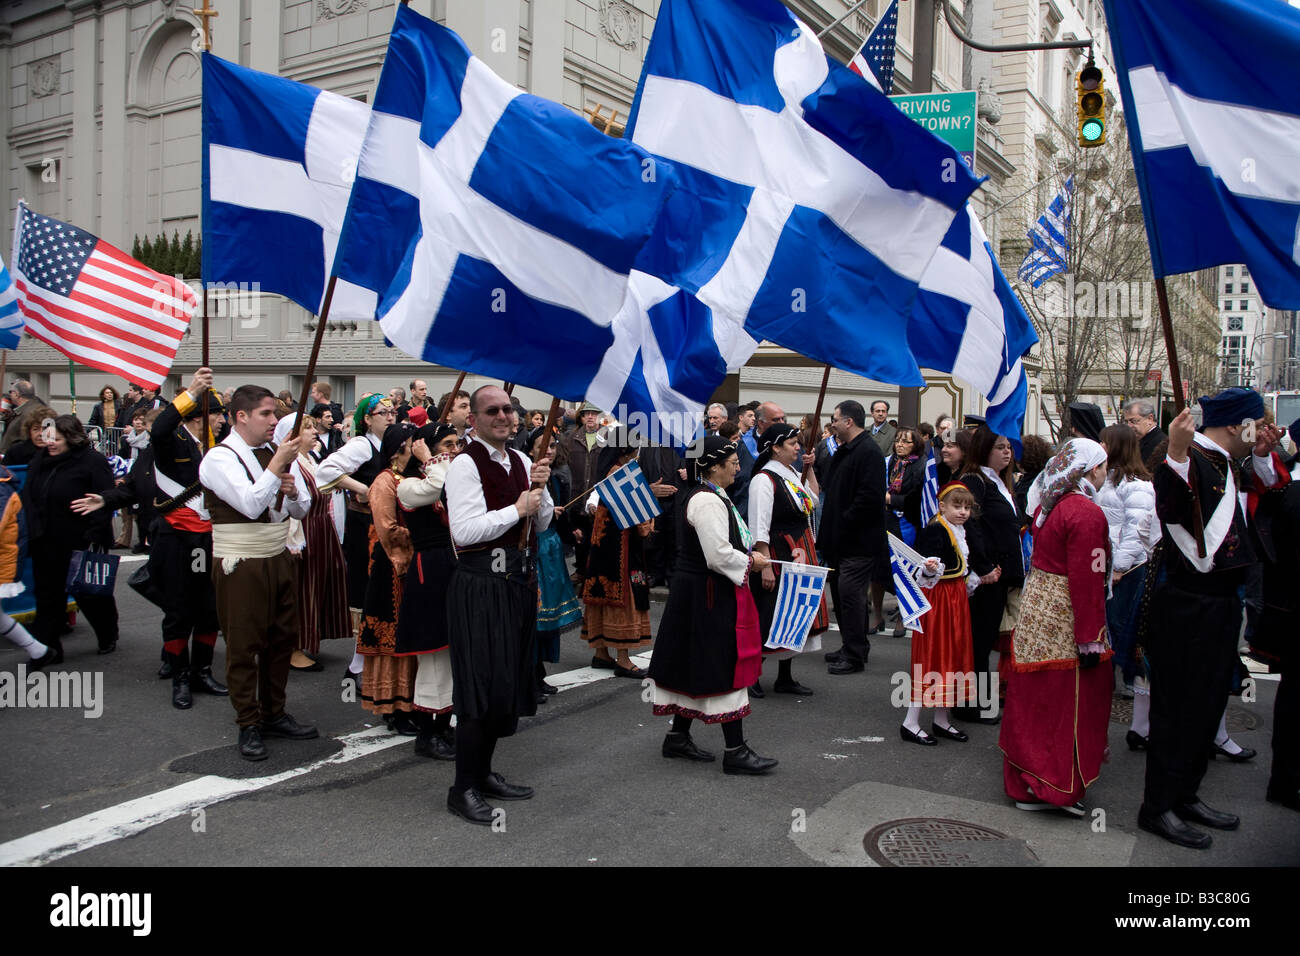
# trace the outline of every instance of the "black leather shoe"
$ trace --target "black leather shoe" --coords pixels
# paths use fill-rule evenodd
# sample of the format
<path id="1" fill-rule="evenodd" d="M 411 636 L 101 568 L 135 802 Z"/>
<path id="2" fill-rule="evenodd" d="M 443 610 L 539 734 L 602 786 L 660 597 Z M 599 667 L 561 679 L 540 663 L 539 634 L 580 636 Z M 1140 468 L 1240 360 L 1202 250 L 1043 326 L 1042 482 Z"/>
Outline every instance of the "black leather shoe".
<path id="1" fill-rule="evenodd" d="M 419 730 L 409 713 L 402 711 L 395 711 L 386 722 L 390 729 L 403 736 L 418 736 Z"/>
<path id="2" fill-rule="evenodd" d="M 215 696 L 229 696 L 229 691 L 227 686 L 217 681 L 214 677 L 210 667 L 204 667 L 197 670 L 191 677 L 191 685 L 193 690 Z"/>
<path id="3" fill-rule="evenodd" d="M 1270 784 L 1266 792 L 1266 799 L 1270 802 L 1276 803 L 1293 810 L 1300 811 L 1300 788 L 1295 788 L 1288 790 Z"/>
<path id="4" fill-rule="evenodd" d="M 173 668 L 170 660 L 164 653 L 164 657 L 158 670 L 157 675 L 158 679 L 170 679 L 173 675 Z"/>
<path id="5" fill-rule="evenodd" d="M 415 739 L 414 752 L 420 756 L 440 760 L 454 760 L 456 755 L 455 745 L 444 737 L 436 734 L 428 737 L 420 736 Z"/>
<path id="6" fill-rule="evenodd" d="M 761 680 L 758 680 L 746 690 L 749 696 L 758 699 L 764 699 L 766 695 L 761 686 Z"/>
<path id="7" fill-rule="evenodd" d="M 1144 751 L 1148 749 L 1149 745 L 1149 738 L 1143 736 L 1132 730 L 1128 730 L 1125 738 L 1128 748 L 1132 751 Z"/>
<path id="8" fill-rule="evenodd" d="M 550 696 L 551 695 L 555 695 L 559 693 L 559 689 L 555 686 L 543 680 L 539 683 L 539 688 L 543 694 Z"/>
<path id="9" fill-rule="evenodd" d="M 1240 819 L 1237 815 L 1215 810 L 1199 800 L 1192 803 L 1179 805 L 1174 808 L 1174 812 L 1180 819 L 1192 821 L 1215 829 L 1228 830 L 1236 830 L 1240 823 Z"/>
<path id="10" fill-rule="evenodd" d="M 259 728 L 262 735 L 270 737 L 281 737 L 293 739 L 314 739 L 319 736 L 317 728 L 310 725 L 300 725 L 290 714 L 284 713 L 279 717 L 270 721 L 263 722 Z"/>
<path id="11" fill-rule="evenodd" d="M 865 665 L 860 663 L 853 662 L 846 658 L 843 658 L 828 665 L 827 672 L 833 675 L 843 675 L 861 672 L 865 670 Z"/>
<path id="12" fill-rule="evenodd" d="M 522 800 L 531 799 L 534 795 L 534 788 L 508 784 L 500 773 L 493 772 L 479 782 L 475 789 L 484 796 L 505 800 Z"/>
<path id="13" fill-rule="evenodd" d="M 117 641 L 114 640 L 102 645 L 97 648 L 97 654 L 101 656 L 111 654 L 115 652 L 117 647 Z"/>
<path id="14" fill-rule="evenodd" d="M 1140 828 L 1163 838 L 1177 845 L 1195 849 L 1208 849 L 1212 843 L 1211 836 L 1184 823 L 1173 810 L 1158 814 L 1151 813 L 1144 807 L 1139 809 L 1138 822 Z"/>
<path id="15" fill-rule="evenodd" d="M 648 675 L 645 670 L 635 666 L 628 668 L 622 667 L 616 664 L 614 668 L 615 677 L 620 678 L 627 678 L 639 680 L 643 679 Z"/>
<path id="16" fill-rule="evenodd" d="M 698 747 L 688 733 L 677 733 L 671 732 L 666 735 L 662 747 L 662 755 L 666 758 L 680 758 L 702 762 L 712 762 L 716 760 L 715 755 Z"/>
<path id="17" fill-rule="evenodd" d="M 959 742 L 968 742 L 969 738 L 967 734 L 951 726 L 945 728 L 935 724 L 931 727 L 931 733 L 936 736 Z"/>
<path id="18" fill-rule="evenodd" d="M 792 681 L 787 683 L 778 681 L 773 688 L 774 693 L 785 694 L 789 694 L 799 696 L 812 696 L 815 691 L 796 681 Z"/>
<path id="19" fill-rule="evenodd" d="M 911 731 L 905 726 L 900 725 L 900 736 L 903 741 L 917 744 L 925 746 L 935 746 L 938 742 L 936 738 L 927 734 L 922 729 L 915 732 Z"/>
<path id="20" fill-rule="evenodd" d="M 258 761 L 268 758 L 269 753 L 263 742 L 261 734 L 257 726 L 240 727 L 238 742 L 239 753 L 245 760 Z"/>
<path id="21" fill-rule="evenodd" d="M 55 666 L 63 662 L 63 652 L 61 646 L 53 645 L 47 647 L 47 651 L 38 658 L 28 661 L 27 666 L 28 670 L 39 670 L 44 667 Z"/>
<path id="22" fill-rule="evenodd" d="M 181 670 L 173 677 L 172 692 L 172 703 L 175 708 L 184 710 L 192 708 L 192 698 L 189 674 L 187 670 Z"/>
<path id="23" fill-rule="evenodd" d="M 843 648 L 839 650 L 828 652 L 824 654 L 824 660 L 829 663 L 830 663 L 840 660 L 843 656 Z"/>
<path id="24" fill-rule="evenodd" d="M 778 765 L 778 761 L 774 759 L 761 757 L 752 751 L 747 744 L 743 744 L 734 750 L 728 750 L 724 752 L 723 767 L 724 773 L 728 774 L 759 775 L 767 773 Z"/>
<path id="25" fill-rule="evenodd" d="M 448 793 L 447 804 L 449 811 L 470 823 L 481 825 L 489 825 L 493 823 L 494 808 L 483 800 L 482 796 L 473 788 L 458 793 L 453 787 Z"/>
<path id="26" fill-rule="evenodd" d="M 1252 748 L 1242 748 L 1238 753 L 1231 753 L 1221 746 L 1214 744 L 1210 752 L 1211 760 L 1218 756 L 1223 756 L 1234 762 L 1245 762 L 1250 760 L 1257 756 L 1257 751 Z"/>
<path id="27" fill-rule="evenodd" d="M 615 660 L 602 658 L 598 656 L 593 656 L 590 666 L 594 669 L 599 669 L 614 670 L 618 668 Z"/>

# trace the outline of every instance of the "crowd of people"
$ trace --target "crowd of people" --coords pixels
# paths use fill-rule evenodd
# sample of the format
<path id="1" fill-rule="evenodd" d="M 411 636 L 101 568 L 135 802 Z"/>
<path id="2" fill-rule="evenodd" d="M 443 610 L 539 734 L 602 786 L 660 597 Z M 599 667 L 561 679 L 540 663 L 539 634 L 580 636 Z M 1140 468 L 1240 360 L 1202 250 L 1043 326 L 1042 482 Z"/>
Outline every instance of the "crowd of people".
<path id="1" fill-rule="evenodd" d="M 343 695 L 415 741 L 416 754 L 456 763 L 447 808 L 470 823 L 492 823 L 492 800 L 528 799 L 533 792 L 492 770 L 498 742 L 557 691 L 545 678 L 567 632 L 592 649 L 591 666 L 647 685 L 654 714 L 672 717 L 662 756 L 706 763 L 718 759 L 691 736 L 696 723 L 721 725 L 724 773 L 766 774 L 778 765 L 749 746 L 743 727 L 754 697 L 815 694 L 806 681 L 835 613 L 841 644 L 818 661 L 832 677 L 865 672 L 875 634 L 911 639 L 911 691 L 899 731 L 904 744 L 968 743 L 979 724 L 998 725 L 1006 794 L 1018 808 L 1084 814 L 1083 798 L 1107 760 L 1112 694 L 1133 701 L 1126 746 L 1148 755 L 1140 827 L 1187 848 L 1211 845 L 1205 828 L 1235 829 L 1239 817 L 1205 805 L 1197 791 L 1212 755 L 1240 762 L 1257 756 L 1227 734 L 1226 706 L 1245 678 L 1238 645 L 1279 673 L 1268 800 L 1300 810 L 1300 731 L 1293 671 L 1300 561 L 1300 456 L 1283 459 L 1278 428 L 1253 390 L 1235 388 L 1200 401 L 1200 430 L 1184 410 L 1162 431 L 1152 404 L 1135 399 L 1111 425 L 1096 405 L 1071 404 L 1061 441 L 997 434 L 978 416 L 912 424 L 891 420 L 888 402 L 840 401 L 824 428 L 809 416 L 794 426 L 775 402 L 707 406 L 704 437 L 688 450 L 650 446 L 586 402 L 554 424 L 495 385 L 430 398 L 425 381 L 361 397 L 349 417 L 319 382 L 304 413 L 290 395 L 248 385 L 218 393 L 206 368 L 169 402 L 147 389 L 104 387 L 90 413 L 89 429 L 125 428 L 117 455 L 101 454 L 78 417 L 54 413 L 20 380 L 10 392 L 11 416 L 0 447 L 0 542 L 21 542 L 32 562 L 36 610 L 31 629 L 0 614 L 0 631 L 39 668 L 62 663 L 67 569 L 74 551 L 130 545 L 149 557 L 130 583 L 162 610 L 159 678 L 171 679 L 173 707 L 189 710 L 196 694 L 230 697 L 244 759 L 265 759 L 267 737 L 310 739 L 318 732 L 286 711 L 289 671 L 319 671 L 323 641 L 349 648 Z M 803 564 L 830 568 L 827 591 L 799 651 L 769 646 L 783 573 Z M 635 458 L 662 513 L 643 524 L 621 528 L 596 486 Z M 922 556 L 914 581 L 930 604 L 918 620 L 886 615 L 885 595 L 895 589 L 889 535 Z M 113 597 L 78 597 L 102 655 L 115 650 L 119 626 Z M 1 561 L 0 597 L 20 591 L 21 560 Z M 651 589 L 668 587 L 660 625 L 651 627 Z M 226 642 L 226 674 L 211 670 L 218 637 Z M 123 516 L 124 540 L 112 536 L 114 511 Z M 8 467 L 27 467 L 20 494 Z M 648 669 L 632 658 L 652 648 Z"/>

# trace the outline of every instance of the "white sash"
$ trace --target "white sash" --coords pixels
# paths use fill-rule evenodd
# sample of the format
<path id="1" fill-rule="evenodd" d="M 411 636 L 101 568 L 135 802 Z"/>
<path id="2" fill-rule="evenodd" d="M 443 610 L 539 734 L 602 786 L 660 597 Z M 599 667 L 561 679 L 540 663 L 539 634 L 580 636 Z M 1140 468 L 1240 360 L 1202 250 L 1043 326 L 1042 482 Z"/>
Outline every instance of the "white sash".
<path id="1" fill-rule="evenodd" d="M 237 523 L 213 523 L 213 558 L 221 559 L 223 571 L 228 574 L 233 572 L 241 560 L 275 557 L 285 551 L 289 529 L 287 521 L 273 523 L 261 522 Z"/>
<path id="2" fill-rule="evenodd" d="M 160 468 L 155 465 L 154 473 L 156 486 L 169 498 L 174 498 L 185 490 L 185 486 L 181 485 L 166 475 Z M 203 503 L 203 492 L 201 487 L 198 492 L 184 502 L 184 506 L 193 509 L 202 520 L 210 520 L 210 516 Z"/>
<path id="3" fill-rule="evenodd" d="M 1179 525 L 1169 525 L 1168 530 L 1171 538 L 1188 561 L 1201 573 L 1209 572 L 1213 567 L 1215 555 L 1225 539 L 1231 526 L 1235 511 L 1239 504 L 1231 462 L 1228 464 L 1225 491 L 1222 499 L 1204 528 L 1205 558 L 1199 556 L 1195 537 Z M 1189 456 L 1189 479 L 1195 463 Z"/>

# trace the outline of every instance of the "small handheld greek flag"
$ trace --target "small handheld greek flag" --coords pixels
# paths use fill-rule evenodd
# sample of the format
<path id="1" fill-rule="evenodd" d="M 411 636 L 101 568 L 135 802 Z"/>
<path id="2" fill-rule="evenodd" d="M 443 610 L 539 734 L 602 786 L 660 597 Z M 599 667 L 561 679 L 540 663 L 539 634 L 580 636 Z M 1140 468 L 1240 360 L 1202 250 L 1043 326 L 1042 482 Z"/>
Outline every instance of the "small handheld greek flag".
<path id="1" fill-rule="evenodd" d="M 916 575 L 925 563 L 925 558 L 892 534 L 888 535 L 891 554 L 891 568 L 900 615 L 905 628 L 920 632 L 919 620 L 931 607 L 916 579 Z"/>
<path id="2" fill-rule="evenodd" d="M 602 502 L 610 512 L 616 525 L 623 531 L 661 515 L 661 510 L 637 462 L 632 460 L 595 486 Z"/>
<path id="3" fill-rule="evenodd" d="M 920 508 L 920 517 L 921 527 L 927 526 L 938 512 L 938 494 L 937 465 L 932 445 L 928 452 L 928 458 L 925 470 L 925 479 L 922 488 L 922 494 Z"/>
<path id="4" fill-rule="evenodd" d="M 816 566 L 782 562 L 777 598 L 769 636 L 766 642 L 766 647 L 801 651 L 821 604 L 828 568 Z"/>
<path id="5" fill-rule="evenodd" d="M 10 275 L 1 258 L 0 261 L 0 348 L 13 349 L 18 347 L 25 321 L 17 302 L 17 293 Z"/>

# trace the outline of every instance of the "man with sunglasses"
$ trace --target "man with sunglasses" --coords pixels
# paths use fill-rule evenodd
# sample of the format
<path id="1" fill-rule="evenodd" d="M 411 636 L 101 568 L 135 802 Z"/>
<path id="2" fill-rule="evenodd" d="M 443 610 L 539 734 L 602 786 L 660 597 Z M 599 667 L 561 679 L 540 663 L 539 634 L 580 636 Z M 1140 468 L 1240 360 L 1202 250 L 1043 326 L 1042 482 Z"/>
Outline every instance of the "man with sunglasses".
<path id="1" fill-rule="evenodd" d="M 484 797 L 518 801 L 533 797 L 533 789 L 508 783 L 490 766 L 498 739 L 514 734 L 519 717 L 536 713 L 533 637 L 538 597 L 535 564 L 537 533 L 549 527 L 555 508 L 545 488 L 551 470 L 508 445 L 514 417 L 510 397 L 498 386 L 483 386 L 472 394 L 469 423 L 474 433 L 465 450 L 451 462 L 445 481 L 448 520 L 459 563 L 447 591 L 449 647 L 453 676 L 453 710 L 456 715 L 456 777 L 447 797 L 448 810 L 471 823 L 491 826 L 497 813 Z"/>

